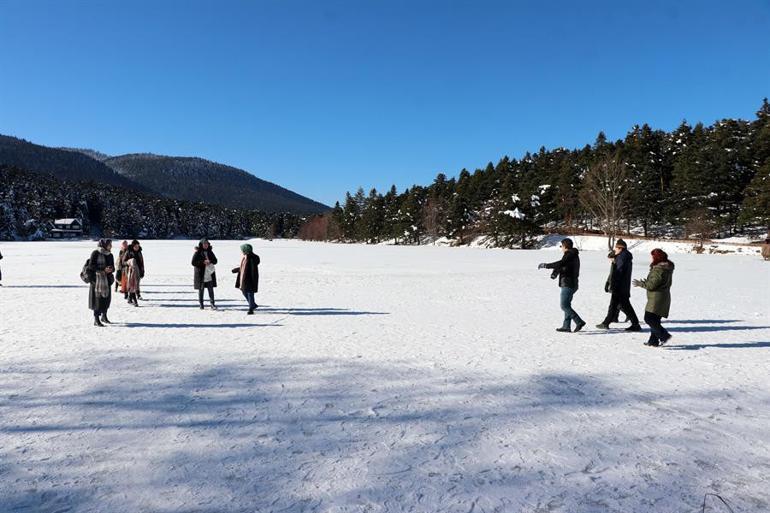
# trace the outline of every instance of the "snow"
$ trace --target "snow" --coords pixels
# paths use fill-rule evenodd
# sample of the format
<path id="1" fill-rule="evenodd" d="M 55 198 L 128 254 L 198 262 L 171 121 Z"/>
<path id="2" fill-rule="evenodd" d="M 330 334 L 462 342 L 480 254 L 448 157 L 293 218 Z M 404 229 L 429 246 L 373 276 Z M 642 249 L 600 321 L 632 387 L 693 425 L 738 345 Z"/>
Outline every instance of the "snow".
<path id="1" fill-rule="evenodd" d="M 262 259 L 258 314 L 248 317 L 228 269 L 237 265 L 239 241 L 212 241 L 218 257 L 219 311 L 198 310 L 192 283 L 192 241 L 143 241 L 147 270 L 140 309 L 116 299 L 109 315 L 116 324 L 103 329 L 91 326 L 86 289 L 77 275 L 94 242 L 18 242 L 1 244 L 3 280 L 0 301 L 0 510 L 18 512 L 399 512 L 403 511 L 482 512 L 699 512 L 705 493 L 719 493 L 739 512 L 770 510 L 770 392 L 766 386 L 770 359 L 770 264 L 755 256 L 676 254 L 672 318 L 663 324 L 675 335 L 670 345 L 655 349 L 642 346 L 647 335 L 590 329 L 578 334 L 555 333 L 561 319 L 556 282 L 536 265 L 560 257 L 554 249 L 519 251 L 468 248 L 345 245 L 253 240 Z M 605 248 L 582 248 L 581 286 L 573 305 L 593 327 L 602 318 L 609 299 L 602 289 L 608 270 Z M 646 274 L 647 245 L 634 246 L 636 277 Z M 631 301 L 641 316 L 644 292 L 634 288 Z"/>

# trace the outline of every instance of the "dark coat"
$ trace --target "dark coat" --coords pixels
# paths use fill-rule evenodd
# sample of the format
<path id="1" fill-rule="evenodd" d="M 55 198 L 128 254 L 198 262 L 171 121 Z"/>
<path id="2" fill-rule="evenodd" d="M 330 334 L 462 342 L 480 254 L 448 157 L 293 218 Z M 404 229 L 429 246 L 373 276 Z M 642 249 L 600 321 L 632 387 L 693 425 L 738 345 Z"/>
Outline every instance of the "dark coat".
<path id="1" fill-rule="evenodd" d="M 609 279 L 609 289 L 607 291 L 622 297 L 630 297 L 633 261 L 633 256 L 626 248 L 616 256 L 612 265 L 611 272 Z"/>
<path id="2" fill-rule="evenodd" d="M 143 278 L 145 274 L 145 268 L 141 246 L 138 251 L 134 251 L 132 246 L 130 246 L 123 255 L 121 261 L 122 267 L 125 267 L 125 262 L 133 258 L 134 258 L 139 271 L 139 277 Z"/>
<path id="3" fill-rule="evenodd" d="M 208 259 L 212 264 L 216 265 L 218 261 L 212 249 L 210 243 L 208 250 L 205 250 L 199 246 L 196 246 L 194 254 L 192 258 L 192 266 L 194 266 L 194 288 L 200 290 L 203 285 L 205 270 L 205 260 Z M 217 287 L 216 273 L 213 273 L 211 283 L 213 287 Z"/>
<path id="4" fill-rule="evenodd" d="M 669 314 L 671 301 L 670 289 L 672 284 L 672 279 L 674 268 L 673 262 L 669 261 L 664 261 L 652 266 L 646 279 L 639 280 L 639 285 L 647 290 L 647 302 L 645 310 L 661 317 L 667 318 Z"/>
<path id="5" fill-rule="evenodd" d="M 111 286 L 114 281 L 112 273 L 108 274 L 109 294 L 105 297 L 97 296 L 95 289 L 96 285 L 95 278 L 89 285 L 89 296 L 88 305 L 90 310 L 106 312 L 110 305 L 111 301 Z M 98 273 L 104 273 L 105 267 L 114 267 L 114 258 L 112 254 L 104 255 L 98 250 L 94 250 L 91 254 L 88 267 L 89 274 L 94 275 Z"/>
<path id="6" fill-rule="evenodd" d="M 237 273 L 235 287 L 240 289 L 245 292 L 258 292 L 259 275 L 258 266 L 260 264 L 260 260 L 259 256 L 253 253 L 249 253 L 246 257 L 245 275 L 242 278 L 240 271 L 240 266 L 232 269 L 232 273 Z"/>
<path id="7" fill-rule="evenodd" d="M 554 272 L 558 274 L 559 280 L 559 287 L 578 289 L 579 285 L 579 278 L 580 264 L 579 253 L 576 248 L 571 248 L 563 254 L 562 258 L 558 261 L 546 264 L 546 268 L 555 270 Z"/>

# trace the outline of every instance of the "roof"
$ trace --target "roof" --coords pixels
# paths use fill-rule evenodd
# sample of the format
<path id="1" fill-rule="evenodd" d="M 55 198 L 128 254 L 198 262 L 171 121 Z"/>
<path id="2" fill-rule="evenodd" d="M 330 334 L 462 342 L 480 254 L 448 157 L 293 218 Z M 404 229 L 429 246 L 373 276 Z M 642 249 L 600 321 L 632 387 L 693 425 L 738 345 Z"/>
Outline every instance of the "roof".
<path id="1" fill-rule="evenodd" d="M 75 222 L 79 222 L 77 223 L 82 224 L 81 220 L 80 219 L 72 218 L 65 218 L 61 219 L 56 219 L 54 220 L 54 224 L 72 224 Z"/>

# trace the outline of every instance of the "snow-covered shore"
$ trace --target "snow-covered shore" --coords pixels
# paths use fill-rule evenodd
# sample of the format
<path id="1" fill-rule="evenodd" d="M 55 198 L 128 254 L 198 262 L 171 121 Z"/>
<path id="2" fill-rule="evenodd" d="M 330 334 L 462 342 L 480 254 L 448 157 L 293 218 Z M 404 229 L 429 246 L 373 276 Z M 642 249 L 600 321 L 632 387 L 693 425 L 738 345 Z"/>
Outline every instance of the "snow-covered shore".
<path id="1" fill-rule="evenodd" d="M 647 335 L 590 330 L 579 334 L 555 333 L 561 319 L 556 284 L 536 264 L 559 258 L 554 250 L 515 251 L 462 248 L 345 245 L 253 240 L 262 260 L 258 315 L 248 316 L 228 270 L 238 262 L 238 241 L 212 241 L 219 260 L 219 311 L 199 311 L 192 282 L 191 241 L 148 241 L 144 244 L 147 272 L 140 309 L 115 299 L 109 316 L 118 324 L 102 329 L 91 327 L 86 288 L 77 276 L 93 242 L 2 243 L 3 285 L 0 298 L 0 510 L 19 512 L 237 512 L 486 511 L 543 512 L 698 512 L 705 493 L 719 493 L 742 512 L 770 510 L 770 393 L 766 384 L 770 360 L 770 265 L 759 258 L 671 253 L 675 264 L 670 346 L 655 349 L 642 346 Z M 581 286 L 573 305 L 591 326 L 603 318 L 608 300 L 602 289 L 607 272 L 606 249 L 582 246 Z M 648 248 L 629 244 L 636 255 L 635 276 L 645 275 Z M 644 310 L 644 292 L 636 288 L 631 299 L 639 314 Z"/>

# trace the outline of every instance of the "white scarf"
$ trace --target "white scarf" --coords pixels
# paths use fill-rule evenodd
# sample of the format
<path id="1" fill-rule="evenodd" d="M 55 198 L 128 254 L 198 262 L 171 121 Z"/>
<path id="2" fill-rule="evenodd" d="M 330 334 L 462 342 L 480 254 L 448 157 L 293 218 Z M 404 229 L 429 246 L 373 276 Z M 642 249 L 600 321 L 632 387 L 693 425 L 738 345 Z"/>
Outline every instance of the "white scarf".
<path id="1" fill-rule="evenodd" d="M 214 274 L 215 270 L 215 265 L 210 263 L 205 266 L 203 279 L 204 283 L 207 283 L 212 281 L 213 280 L 212 275 Z"/>

